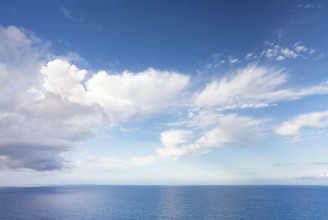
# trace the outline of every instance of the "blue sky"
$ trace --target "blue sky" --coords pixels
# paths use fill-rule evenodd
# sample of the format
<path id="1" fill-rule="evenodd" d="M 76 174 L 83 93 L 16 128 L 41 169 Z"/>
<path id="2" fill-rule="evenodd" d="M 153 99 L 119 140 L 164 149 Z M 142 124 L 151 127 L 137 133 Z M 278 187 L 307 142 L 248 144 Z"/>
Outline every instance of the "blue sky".
<path id="1" fill-rule="evenodd" d="M 327 57 L 328 49 L 328 4 L 324 1 L 235 1 L 27 1 L 0 1 L 0 173 L 2 186 L 68 184 L 326 184 L 328 179 L 328 73 Z"/>

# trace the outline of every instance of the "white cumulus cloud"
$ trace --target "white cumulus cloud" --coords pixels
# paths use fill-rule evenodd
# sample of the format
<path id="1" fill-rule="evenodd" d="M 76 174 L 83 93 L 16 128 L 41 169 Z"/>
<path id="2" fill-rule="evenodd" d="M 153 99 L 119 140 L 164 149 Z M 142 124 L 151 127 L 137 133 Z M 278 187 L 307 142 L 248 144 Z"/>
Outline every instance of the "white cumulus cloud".
<path id="1" fill-rule="evenodd" d="M 58 59 L 47 63 L 47 66 L 43 67 L 41 72 L 45 75 L 45 81 L 44 86 L 47 91 L 60 95 L 63 98 L 75 103 L 86 105 L 96 104 L 102 107 L 112 120 L 126 120 L 137 115 L 146 115 L 151 113 L 158 112 L 178 104 L 179 98 L 183 97 L 186 88 L 189 82 L 189 76 L 171 71 L 161 71 L 150 68 L 142 72 L 134 73 L 126 71 L 120 74 L 110 74 L 105 71 L 101 71 L 92 75 L 86 82 L 82 82 L 87 72 L 86 70 L 80 70 L 75 66 L 70 64 L 66 61 Z"/>
<path id="2" fill-rule="evenodd" d="M 72 165 L 63 158 L 62 154 L 72 148 L 73 142 L 96 136 L 99 128 L 103 126 L 110 126 L 118 121 L 130 119 L 135 116 L 146 116 L 153 113 L 162 112 L 183 104 L 181 100 L 189 83 L 189 76 L 172 71 L 161 71 L 149 68 L 139 74 L 126 71 L 120 74 L 110 74 L 104 71 L 96 73 L 86 71 L 68 62 L 64 58 L 51 60 L 55 56 L 49 52 L 50 43 L 40 40 L 35 34 L 24 29 L 13 26 L 5 27 L 0 26 L 0 146 L 1 168 L 5 167 L 14 169 L 23 168 L 32 169 L 40 171 L 63 169 Z M 144 164 L 155 159 L 151 157 L 135 157 L 131 163 Z"/>
<path id="3" fill-rule="evenodd" d="M 46 90 L 53 93 L 58 94 L 62 97 L 68 99 L 69 101 L 76 102 L 84 98 L 83 96 L 85 92 L 84 86 L 80 83 L 84 78 L 87 73 L 87 70 L 79 70 L 75 65 L 71 65 L 66 61 L 60 59 L 56 59 L 47 63 L 47 66 L 42 67 L 41 72 L 44 76 L 44 83 L 43 85 Z"/>

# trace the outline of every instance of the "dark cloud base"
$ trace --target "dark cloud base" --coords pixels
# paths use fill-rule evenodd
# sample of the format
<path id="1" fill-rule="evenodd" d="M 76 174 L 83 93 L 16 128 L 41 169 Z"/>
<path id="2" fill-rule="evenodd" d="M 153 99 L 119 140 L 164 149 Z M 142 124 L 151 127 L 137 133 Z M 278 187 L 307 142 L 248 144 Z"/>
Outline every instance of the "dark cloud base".
<path id="1" fill-rule="evenodd" d="M 3 168 L 9 168 L 14 169 L 25 168 L 34 170 L 39 171 L 48 171 L 66 169 L 71 167 L 71 164 L 63 159 L 60 154 L 68 150 L 71 147 L 65 143 L 47 144 L 49 143 L 32 143 L 16 142 L 10 141 L 12 142 L 0 142 L 0 155 L 2 156 L 0 160 L 1 161 L 0 165 Z"/>

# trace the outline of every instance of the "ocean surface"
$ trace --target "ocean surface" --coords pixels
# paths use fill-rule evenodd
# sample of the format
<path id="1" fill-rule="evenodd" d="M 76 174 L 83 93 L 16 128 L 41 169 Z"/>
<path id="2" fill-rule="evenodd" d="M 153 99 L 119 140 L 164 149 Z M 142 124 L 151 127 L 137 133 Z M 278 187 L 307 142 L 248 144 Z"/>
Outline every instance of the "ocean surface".
<path id="1" fill-rule="evenodd" d="M 59 187 L 32 187 L 16 188 L 12 187 L 0 188 L 0 219 L 144 219 L 248 219 L 252 220 L 259 219 L 328 219 L 328 186 L 201 186 L 61 186 Z"/>

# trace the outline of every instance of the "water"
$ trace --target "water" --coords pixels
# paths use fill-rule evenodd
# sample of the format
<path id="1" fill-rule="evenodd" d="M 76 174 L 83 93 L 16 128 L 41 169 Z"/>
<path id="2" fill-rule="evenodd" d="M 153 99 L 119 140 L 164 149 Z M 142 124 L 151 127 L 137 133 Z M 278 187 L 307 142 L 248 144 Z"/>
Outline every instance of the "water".
<path id="1" fill-rule="evenodd" d="M 322 186 L 61 186 L 59 187 L 2 188 L 0 188 L 0 219 L 198 219 L 293 219 L 328 219 L 328 187 Z"/>

